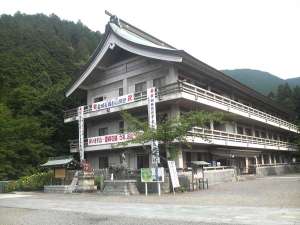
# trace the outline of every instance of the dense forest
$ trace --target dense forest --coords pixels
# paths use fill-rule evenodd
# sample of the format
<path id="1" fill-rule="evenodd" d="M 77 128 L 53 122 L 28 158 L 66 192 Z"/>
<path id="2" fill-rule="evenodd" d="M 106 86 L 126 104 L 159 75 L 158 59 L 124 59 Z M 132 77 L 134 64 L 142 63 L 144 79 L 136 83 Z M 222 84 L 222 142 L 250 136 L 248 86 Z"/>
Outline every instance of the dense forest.
<path id="1" fill-rule="evenodd" d="M 236 69 L 232 70 L 222 70 L 225 74 L 252 88 L 265 95 L 267 95 L 271 92 L 276 93 L 278 85 L 284 85 L 286 82 L 292 88 L 296 87 L 297 85 L 300 86 L 300 77 L 286 79 L 282 79 L 279 77 L 273 74 L 266 72 L 258 70 L 248 69 Z"/>
<path id="2" fill-rule="evenodd" d="M 71 98 L 65 98 L 65 92 L 67 88 L 79 73 L 80 69 L 86 62 L 101 38 L 101 34 L 90 30 L 80 22 L 75 23 L 62 20 L 55 15 L 46 16 L 42 14 L 28 15 L 17 13 L 13 15 L 0 15 L 0 148 L 0 180 L 7 179 L 15 179 L 21 176 L 33 173 L 37 170 L 39 164 L 44 161 L 50 156 L 69 154 L 68 139 L 76 138 L 77 124 L 63 124 L 63 110 L 79 106 L 85 101 L 80 93 L 74 93 Z M 287 84 L 278 86 L 278 91 L 270 93 L 269 97 L 297 112 L 300 119 L 300 87 L 291 87 Z"/>
<path id="3" fill-rule="evenodd" d="M 1 15 L 0 20 L 0 144 L 0 179 L 12 179 L 35 172 L 37 166 L 49 156 L 68 154 L 68 140 L 76 137 L 76 126 L 63 124 L 63 110 L 80 105 L 81 99 L 77 94 L 68 99 L 63 96 L 66 88 L 74 78 L 82 66 L 96 47 L 101 37 L 101 33 L 91 31 L 79 21 L 75 23 L 62 20 L 55 15 L 46 16 L 42 14 L 34 15 L 28 15 L 17 13 L 13 16 L 7 15 Z"/>

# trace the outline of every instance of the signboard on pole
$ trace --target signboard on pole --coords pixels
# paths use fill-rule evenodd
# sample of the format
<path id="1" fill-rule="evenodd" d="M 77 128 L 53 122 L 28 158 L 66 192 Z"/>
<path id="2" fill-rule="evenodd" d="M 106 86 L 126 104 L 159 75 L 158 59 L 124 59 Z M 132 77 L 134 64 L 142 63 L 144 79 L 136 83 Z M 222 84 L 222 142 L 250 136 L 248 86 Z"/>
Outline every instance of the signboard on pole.
<path id="1" fill-rule="evenodd" d="M 150 182 L 164 182 L 164 169 L 163 167 L 159 167 L 158 170 L 158 176 L 157 176 L 156 175 L 156 168 L 141 168 L 141 182 L 149 183 Z M 158 177 L 158 180 L 157 178 L 155 177 Z"/>
<path id="2" fill-rule="evenodd" d="M 168 161 L 168 164 L 170 175 L 173 188 L 173 192 L 174 190 L 174 188 L 176 188 L 180 187 L 178 176 L 177 172 L 176 167 L 175 161 Z"/>
<path id="3" fill-rule="evenodd" d="M 125 104 L 130 103 L 134 101 L 134 94 L 128 94 L 126 95 L 125 95 L 111 99 L 98 102 L 92 104 L 92 111 L 96 111 L 106 109 L 112 108 L 113 107 L 120 106 Z"/>
<path id="4" fill-rule="evenodd" d="M 84 113 L 84 106 L 80 106 L 79 108 L 78 106 L 78 120 L 79 136 L 79 147 L 80 161 L 83 161 L 84 159 L 84 115 L 83 117 Z"/>
<path id="5" fill-rule="evenodd" d="M 155 87 L 154 87 L 147 89 L 148 110 L 148 117 L 149 127 L 153 129 L 155 129 L 157 128 L 156 117 L 156 112 L 155 93 Z M 151 144 L 152 158 L 152 162 L 153 164 L 157 164 L 160 163 L 158 141 L 154 140 Z"/>

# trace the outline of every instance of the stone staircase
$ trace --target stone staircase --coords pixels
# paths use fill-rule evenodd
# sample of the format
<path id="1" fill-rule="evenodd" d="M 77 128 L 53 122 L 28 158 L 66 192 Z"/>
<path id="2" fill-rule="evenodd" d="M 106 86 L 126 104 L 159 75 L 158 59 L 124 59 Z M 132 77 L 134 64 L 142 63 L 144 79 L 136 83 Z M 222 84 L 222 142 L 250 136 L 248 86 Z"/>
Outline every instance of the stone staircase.
<path id="1" fill-rule="evenodd" d="M 138 195 L 139 193 L 138 188 L 137 190 L 136 180 L 113 180 L 115 181 L 106 180 L 105 182 L 104 180 L 105 186 L 103 192 L 103 194 L 108 195 L 126 195 L 124 196 L 133 195 Z"/>

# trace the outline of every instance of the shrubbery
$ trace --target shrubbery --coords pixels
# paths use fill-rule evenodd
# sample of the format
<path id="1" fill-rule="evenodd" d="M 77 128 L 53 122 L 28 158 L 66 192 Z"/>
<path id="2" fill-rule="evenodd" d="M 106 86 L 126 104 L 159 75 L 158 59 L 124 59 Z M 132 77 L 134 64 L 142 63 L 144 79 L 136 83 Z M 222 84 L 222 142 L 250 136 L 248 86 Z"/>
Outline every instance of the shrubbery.
<path id="1" fill-rule="evenodd" d="M 51 178 L 53 177 L 53 173 L 51 172 L 41 172 L 28 176 L 26 176 L 22 177 L 16 181 L 12 181 L 8 182 L 5 186 L 5 192 L 11 192 L 16 190 L 23 191 L 33 191 L 42 190 L 45 184 L 46 185 L 47 185 L 51 183 Z"/>

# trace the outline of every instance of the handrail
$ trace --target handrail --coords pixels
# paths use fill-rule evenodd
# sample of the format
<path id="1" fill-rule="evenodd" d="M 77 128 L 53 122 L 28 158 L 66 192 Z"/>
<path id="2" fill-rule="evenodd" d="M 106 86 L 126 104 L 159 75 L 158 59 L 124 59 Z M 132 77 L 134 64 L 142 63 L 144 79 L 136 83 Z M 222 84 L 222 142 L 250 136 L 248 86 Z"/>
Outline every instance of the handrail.
<path id="1" fill-rule="evenodd" d="M 246 105 L 223 96 L 212 92 L 202 88 L 186 82 L 178 81 L 179 85 L 181 82 L 182 86 L 181 89 L 185 92 L 192 94 L 198 94 L 202 97 L 232 108 L 235 108 L 251 115 L 257 116 L 262 118 L 276 123 L 281 124 L 296 130 L 298 129 L 297 126 L 291 123 L 284 120 L 271 115 L 262 111 L 258 110 Z"/>
<path id="2" fill-rule="evenodd" d="M 281 147 L 291 149 L 296 149 L 296 145 L 292 144 L 292 143 L 275 140 L 264 138 L 256 137 L 245 135 L 227 132 L 216 130 L 212 130 L 199 127 L 193 127 L 191 131 L 188 132 L 188 136 L 192 137 L 200 137 L 209 142 L 213 140 L 220 140 L 231 141 L 240 143 L 253 144 L 257 144 L 266 146 L 274 146 L 275 148 L 279 148 Z M 70 146 L 71 149 L 78 148 L 78 139 L 74 139 L 76 140 L 69 140 Z M 88 140 L 86 137 L 84 140 L 84 145 L 88 147 Z"/>
<path id="3" fill-rule="evenodd" d="M 158 89 L 157 94 L 158 97 L 173 93 L 184 92 L 195 96 L 196 99 L 201 98 L 209 100 L 222 105 L 228 107 L 228 109 L 236 109 L 245 113 L 249 115 L 249 117 L 256 116 L 260 118 L 265 120 L 265 122 L 273 122 L 281 126 L 285 126 L 289 128 L 297 131 L 299 129 L 296 125 L 274 116 L 264 112 L 241 103 L 231 99 L 202 88 L 186 82 L 178 80 L 176 83 L 169 84 L 162 87 Z M 77 108 L 64 111 L 64 118 L 73 118 L 77 116 Z M 134 103 L 146 99 L 146 91 L 140 92 L 134 94 L 135 98 Z M 85 105 L 84 108 L 84 114 L 90 113 L 92 110 L 92 105 Z"/>
<path id="4" fill-rule="evenodd" d="M 199 136 L 210 141 L 214 139 L 217 140 L 221 140 L 237 142 L 251 144 L 256 144 L 272 146 L 279 147 L 291 148 L 295 148 L 296 150 L 296 146 L 288 142 L 286 142 L 264 138 L 256 137 L 245 135 L 227 132 L 216 130 L 212 130 L 198 127 L 194 127 L 189 133 L 191 136 L 195 136 L 195 137 Z"/>

